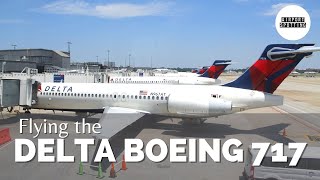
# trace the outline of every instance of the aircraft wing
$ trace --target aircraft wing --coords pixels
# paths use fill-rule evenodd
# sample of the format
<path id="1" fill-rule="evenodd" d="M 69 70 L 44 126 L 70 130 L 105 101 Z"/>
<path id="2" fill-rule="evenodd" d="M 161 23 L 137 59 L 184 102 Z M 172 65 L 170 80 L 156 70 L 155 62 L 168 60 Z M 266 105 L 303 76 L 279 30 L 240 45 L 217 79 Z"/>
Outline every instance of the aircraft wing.
<path id="1" fill-rule="evenodd" d="M 142 117 L 146 114 L 149 114 L 149 112 L 136 110 L 136 109 L 123 108 L 119 107 L 107 107 L 109 108 L 105 108 L 101 118 L 99 122 L 101 126 L 100 134 L 97 134 L 97 137 L 101 139 L 104 138 L 110 139 L 110 138 L 123 129 L 134 122 Z"/>

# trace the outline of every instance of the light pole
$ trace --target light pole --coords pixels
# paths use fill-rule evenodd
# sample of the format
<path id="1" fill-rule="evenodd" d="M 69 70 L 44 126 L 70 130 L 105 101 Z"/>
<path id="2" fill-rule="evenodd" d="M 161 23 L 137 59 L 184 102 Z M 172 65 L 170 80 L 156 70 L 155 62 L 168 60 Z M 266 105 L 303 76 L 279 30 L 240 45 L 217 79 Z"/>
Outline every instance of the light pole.
<path id="1" fill-rule="evenodd" d="M 98 64 L 99 62 L 99 56 L 96 56 L 97 62 Z"/>
<path id="2" fill-rule="evenodd" d="M 130 62 L 131 54 L 129 54 L 129 68 L 131 66 Z"/>
<path id="3" fill-rule="evenodd" d="M 109 69 L 109 56 L 110 50 L 107 50 L 108 54 L 108 60 L 107 58 L 108 64 L 107 65 Z"/>
<path id="4" fill-rule="evenodd" d="M 16 46 L 18 45 L 15 44 L 10 45 L 13 46 L 13 50 L 16 50 Z"/>
<path id="5" fill-rule="evenodd" d="M 68 45 L 68 51 L 70 57 L 70 46 L 72 43 L 68 41 L 67 43 Z"/>

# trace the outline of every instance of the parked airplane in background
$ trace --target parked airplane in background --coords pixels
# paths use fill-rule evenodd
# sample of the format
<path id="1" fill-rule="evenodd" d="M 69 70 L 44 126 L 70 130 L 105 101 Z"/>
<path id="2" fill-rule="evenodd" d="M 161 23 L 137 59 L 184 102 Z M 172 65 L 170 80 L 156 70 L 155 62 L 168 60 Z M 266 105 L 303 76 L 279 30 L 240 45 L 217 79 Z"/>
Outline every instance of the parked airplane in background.
<path id="1" fill-rule="evenodd" d="M 221 81 L 217 79 L 228 65 L 230 65 L 231 60 L 216 60 L 213 64 L 212 66 L 211 66 L 202 74 L 190 77 L 173 77 L 149 76 L 141 77 L 137 76 L 125 77 L 111 77 L 108 81 L 109 83 L 134 84 L 173 84 L 194 85 L 206 85 L 221 84 Z"/>
<path id="2" fill-rule="evenodd" d="M 214 66 L 215 64 L 217 68 L 222 68 L 216 71 L 222 70 L 221 71 L 222 74 L 223 70 L 227 67 L 223 65 L 227 65 L 231 64 L 231 60 L 215 60 L 213 64 Z M 199 69 L 194 69 L 190 72 L 198 74 L 202 74 L 207 71 L 207 69 L 210 67 L 205 66 Z M 221 65 L 220 67 L 217 65 Z"/>
<path id="3" fill-rule="evenodd" d="M 184 120 L 199 121 L 204 121 L 204 118 L 221 116 L 250 109 L 281 105 L 283 104 L 283 97 L 272 94 L 283 81 L 303 58 L 309 56 L 316 51 L 320 51 L 320 47 L 314 47 L 314 44 L 275 44 L 267 46 L 258 60 L 242 75 L 234 81 L 220 86 L 206 85 L 202 86 L 188 85 L 181 86 L 175 85 L 151 84 L 115 84 L 93 83 L 88 84 L 72 83 L 43 83 L 39 88 L 37 103 L 32 108 L 52 110 L 62 110 L 92 112 L 104 112 L 99 122 L 102 126 L 100 138 L 109 138 L 121 130 L 146 114 L 152 114 L 163 115 L 171 117 L 179 117 Z"/>
<path id="4" fill-rule="evenodd" d="M 200 69 L 194 71 L 188 72 L 183 72 L 169 73 L 171 72 L 165 73 L 155 73 L 155 76 L 170 77 L 196 77 L 200 75 L 205 73 L 211 66 L 207 67 L 203 67 Z M 219 71 L 219 69 L 222 68 L 222 70 L 220 74 L 218 75 L 220 75 L 227 66 L 231 64 L 231 60 L 216 60 L 213 65 L 220 68 L 216 68 L 214 71 Z"/>
<path id="5" fill-rule="evenodd" d="M 190 72 L 198 74 L 202 74 L 210 67 L 203 66 L 205 67 L 203 67 L 199 69 L 194 69 Z"/>

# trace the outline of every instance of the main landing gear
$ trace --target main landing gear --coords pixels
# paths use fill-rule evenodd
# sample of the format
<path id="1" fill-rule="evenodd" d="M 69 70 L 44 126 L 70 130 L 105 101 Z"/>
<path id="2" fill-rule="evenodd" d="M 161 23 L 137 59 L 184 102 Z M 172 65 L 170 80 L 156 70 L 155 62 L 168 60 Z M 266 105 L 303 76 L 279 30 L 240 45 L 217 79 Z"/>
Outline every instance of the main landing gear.
<path id="1" fill-rule="evenodd" d="M 25 109 L 25 114 L 31 114 L 30 109 L 28 108 L 23 108 L 24 111 Z"/>
<path id="2" fill-rule="evenodd" d="M 203 118 L 184 118 L 182 119 L 183 123 L 183 124 L 190 125 L 200 125 L 204 123 L 207 119 Z"/>

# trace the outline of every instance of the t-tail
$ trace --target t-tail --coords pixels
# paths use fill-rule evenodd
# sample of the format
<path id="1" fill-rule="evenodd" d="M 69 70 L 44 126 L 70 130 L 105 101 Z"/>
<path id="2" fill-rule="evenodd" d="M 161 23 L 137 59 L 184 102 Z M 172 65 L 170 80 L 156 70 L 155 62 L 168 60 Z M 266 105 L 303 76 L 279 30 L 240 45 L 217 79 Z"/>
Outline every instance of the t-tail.
<path id="1" fill-rule="evenodd" d="M 196 71 L 194 72 L 200 75 L 202 75 L 206 70 L 207 72 L 208 67 L 201 67 L 203 68 L 199 69 Z"/>
<path id="2" fill-rule="evenodd" d="M 201 77 L 206 77 L 210 78 L 217 79 L 225 69 L 227 66 L 231 64 L 231 60 L 218 60 L 214 61 L 213 65 L 208 68 L 202 75 L 199 76 Z"/>
<path id="3" fill-rule="evenodd" d="M 312 55 L 312 53 L 316 51 L 320 51 L 320 47 L 314 47 L 314 44 L 272 44 L 267 46 L 259 59 L 237 79 L 232 82 L 225 84 L 224 86 L 239 88 L 255 90 L 264 92 L 269 93 L 273 93 L 277 88 L 284 80 L 294 69 L 303 58 Z"/>

